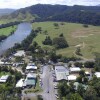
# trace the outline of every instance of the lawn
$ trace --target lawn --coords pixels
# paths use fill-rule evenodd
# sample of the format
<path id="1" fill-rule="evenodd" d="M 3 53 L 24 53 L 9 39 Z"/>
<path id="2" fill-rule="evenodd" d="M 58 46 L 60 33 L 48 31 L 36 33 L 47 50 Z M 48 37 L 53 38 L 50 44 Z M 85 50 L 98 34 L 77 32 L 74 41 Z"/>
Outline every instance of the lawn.
<path id="1" fill-rule="evenodd" d="M 13 26 L 5 28 L 0 29 L 0 35 L 4 35 L 8 36 L 11 32 L 16 30 L 17 26 L 11 27 Z"/>
<path id="2" fill-rule="evenodd" d="M 35 22 L 37 23 L 33 23 L 33 29 L 36 29 L 37 27 L 41 27 L 42 29 L 41 35 L 39 32 L 38 36 L 32 41 L 36 41 L 40 46 L 44 47 L 44 44 L 43 46 L 42 42 L 45 38 L 46 36 L 50 36 L 52 40 L 54 37 L 58 37 L 62 32 L 64 35 L 64 36 L 66 39 L 69 45 L 69 48 L 68 48 L 57 50 L 57 54 L 61 54 L 65 56 L 71 56 L 75 55 L 73 53 L 76 49 L 76 47 L 74 46 L 80 45 L 81 47 L 81 52 L 83 56 L 83 57 L 88 58 L 93 58 L 93 52 L 99 52 L 100 50 L 100 38 L 99 40 L 100 34 L 100 26 L 95 26 L 89 25 L 89 27 L 88 28 L 84 28 L 82 24 L 70 23 L 68 23 L 64 22 L 64 25 L 61 25 L 61 22 Z M 54 23 L 58 23 L 59 24 L 59 28 L 57 29 L 55 28 Z M 44 31 L 47 30 L 47 34 L 44 34 Z"/>
<path id="3" fill-rule="evenodd" d="M 0 77 L 3 75 L 12 75 L 8 72 L 9 73 L 6 72 L 0 72 Z"/>

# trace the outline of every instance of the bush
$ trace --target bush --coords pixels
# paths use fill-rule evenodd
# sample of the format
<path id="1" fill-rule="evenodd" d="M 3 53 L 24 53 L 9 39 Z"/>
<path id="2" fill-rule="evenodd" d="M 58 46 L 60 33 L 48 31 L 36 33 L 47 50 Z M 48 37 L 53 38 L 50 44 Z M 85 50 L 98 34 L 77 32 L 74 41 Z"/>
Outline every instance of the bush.
<path id="1" fill-rule="evenodd" d="M 76 62 L 73 64 L 77 67 L 83 68 L 81 67 L 83 67 L 83 63 L 77 62 Z"/>
<path id="2" fill-rule="evenodd" d="M 94 68 L 94 64 L 96 63 L 92 62 L 87 61 L 87 62 L 84 63 L 84 66 L 87 68 Z"/>
<path id="3" fill-rule="evenodd" d="M 50 37 L 49 36 L 47 37 L 46 38 L 43 42 L 44 45 L 52 45 L 52 41 Z"/>
<path id="4" fill-rule="evenodd" d="M 84 24 L 83 27 L 88 28 L 88 25 L 86 24 Z"/>
<path id="5" fill-rule="evenodd" d="M 69 46 L 67 42 L 64 37 L 57 37 L 59 38 L 54 38 L 53 40 L 53 44 L 57 49 L 64 48 L 68 47 Z"/>

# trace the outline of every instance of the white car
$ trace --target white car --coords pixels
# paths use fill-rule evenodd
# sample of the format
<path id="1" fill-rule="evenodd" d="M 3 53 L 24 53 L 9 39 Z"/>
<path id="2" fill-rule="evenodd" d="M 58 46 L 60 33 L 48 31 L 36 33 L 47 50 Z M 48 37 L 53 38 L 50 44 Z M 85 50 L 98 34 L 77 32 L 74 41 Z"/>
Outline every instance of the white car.
<path id="1" fill-rule="evenodd" d="M 54 86 L 54 89 L 58 89 L 58 87 L 56 86 Z"/>

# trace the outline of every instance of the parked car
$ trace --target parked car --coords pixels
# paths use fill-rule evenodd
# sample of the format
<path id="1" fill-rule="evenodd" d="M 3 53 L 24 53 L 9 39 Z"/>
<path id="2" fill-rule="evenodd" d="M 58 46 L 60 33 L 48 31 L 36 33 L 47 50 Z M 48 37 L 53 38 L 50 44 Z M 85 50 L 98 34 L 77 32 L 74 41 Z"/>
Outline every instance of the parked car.
<path id="1" fill-rule="evenodd" d="M 58 94 L 55 94 L 55 96 L 58 100 L 59 98 Z"/>
<path id="2" fill-rule="evenodd" d="M 54 89 L 58 89 L 58 87 L 56 86 L 54 86 Z"/>

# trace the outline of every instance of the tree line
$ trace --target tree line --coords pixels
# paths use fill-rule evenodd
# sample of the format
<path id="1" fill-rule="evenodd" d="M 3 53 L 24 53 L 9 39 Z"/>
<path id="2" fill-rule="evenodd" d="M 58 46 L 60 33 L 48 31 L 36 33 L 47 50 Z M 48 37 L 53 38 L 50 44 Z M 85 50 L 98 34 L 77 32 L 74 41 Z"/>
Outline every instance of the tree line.
<path id="1" fill-rule="evenodd" d="M 16 25 L 20 24 L 22 22 L 16 21 L 14 22 L 10 22 L 5 24 L 1 24 L 0 26 L 0 30 L 2 28 L 4 28 Z"/>

